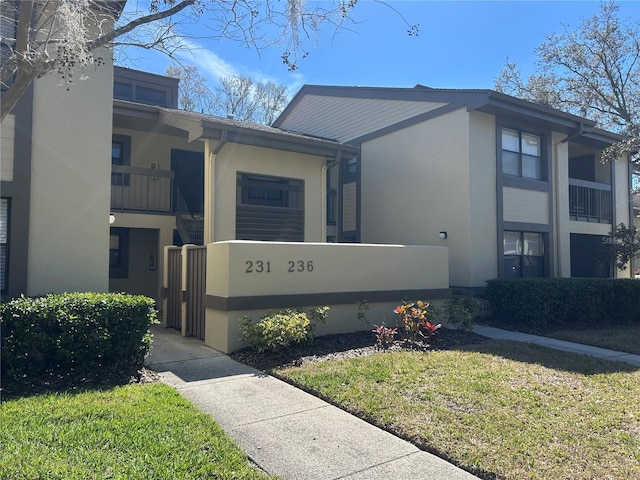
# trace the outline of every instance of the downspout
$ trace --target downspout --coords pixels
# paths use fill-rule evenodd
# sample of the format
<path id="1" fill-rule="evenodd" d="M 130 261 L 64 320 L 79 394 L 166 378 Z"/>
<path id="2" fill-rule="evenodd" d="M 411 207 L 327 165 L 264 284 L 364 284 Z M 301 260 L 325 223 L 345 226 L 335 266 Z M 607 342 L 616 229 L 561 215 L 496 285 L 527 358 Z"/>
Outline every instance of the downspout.
<path id="1" fill-rule="evenodd" d="M 328 170 L 339 164 L 341 160 L 342 152 L 341 150 L 336 150 L 336 155 L 334 159 L 329 159 L 325 162 L 321 168 L 322 190 L 324 193 L 324 198 L 322 201 L 322 229 L 321 234 L 323 239 L 323 243 L 327 241 L 327 205 L 328 195 L 327 174 Z"/>
<path id="2" fill-rule="evenodd" d="M 575 139 L 579 137 L 583 134 L 585 130 L 584 125 L 582 122 L 580 122 L 578 132 L 576 132 L 564 138 L 560 143 L 566 143 Z"/>

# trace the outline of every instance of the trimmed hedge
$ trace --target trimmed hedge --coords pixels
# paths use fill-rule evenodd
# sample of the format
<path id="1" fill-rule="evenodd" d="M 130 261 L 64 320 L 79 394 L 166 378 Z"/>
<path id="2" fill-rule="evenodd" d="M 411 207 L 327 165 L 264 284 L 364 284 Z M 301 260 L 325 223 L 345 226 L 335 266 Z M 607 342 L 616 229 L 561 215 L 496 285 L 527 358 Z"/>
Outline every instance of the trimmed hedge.
<path id="1" fill-rule="evenodd" d="M 151 345 L 151 336 L 148 332 L 149 327 L 156 322 L 155 301 L 147 297 L 122 294 L 81 293 L 64 293 L 31 298 L 23 296 L 4 303 L 0 306 L 1 319 L 0 324 L 1 337 L 0 346 L 2 376 L 12 378 L 37 375 L 54 371 L 62 373 L 75 369 L 93 369 L 103 366 L 122 366 L 142 365 Z"/>
<path id="2" fill-rule="evenodd" d="M 569 325 L 584 326 L 594 324 L 599 328 L 616 325 L 640 324 L 640 281 L 628 279 L 564 278 L 537 278 L 533 279 L 508 279 L 492 280 L 488 282 L 486 293 L 492 315 L 492 322 L 498 325 L 535 332 L 545 332 L 561 325 Z"/>

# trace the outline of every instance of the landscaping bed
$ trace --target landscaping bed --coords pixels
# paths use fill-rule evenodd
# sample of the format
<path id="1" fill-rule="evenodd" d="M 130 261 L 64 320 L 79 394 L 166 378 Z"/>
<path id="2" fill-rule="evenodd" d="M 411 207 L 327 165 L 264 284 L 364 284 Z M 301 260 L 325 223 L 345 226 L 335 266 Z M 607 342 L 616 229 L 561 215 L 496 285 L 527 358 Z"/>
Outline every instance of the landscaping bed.
<path id="1" fill-rule="evenodd" d="M 327 335 L 314 338 L 310 344 L 294 344 L 280 351 L 268 351 L 260 353 L 249 347 L 229 354 L 233 359 L 262 371 L 270 371 L 278 367 L 293 366 L 299 366 L 309 363 L 348 358 L 355 358 L 378 353 L 383 350 L 376 346 L 374 334 L 370 330 L 351 333 Z M 419 350 L 443 350 L 450 349 L 487 340 L 486 337 L 464 330 L 440 329 L 436 338 L 432 345 L 425 341 L 420 341 L 410 348 Z M 386 351 L 400 351 L 407 347 L 403 341 L 397 339 Z"/>

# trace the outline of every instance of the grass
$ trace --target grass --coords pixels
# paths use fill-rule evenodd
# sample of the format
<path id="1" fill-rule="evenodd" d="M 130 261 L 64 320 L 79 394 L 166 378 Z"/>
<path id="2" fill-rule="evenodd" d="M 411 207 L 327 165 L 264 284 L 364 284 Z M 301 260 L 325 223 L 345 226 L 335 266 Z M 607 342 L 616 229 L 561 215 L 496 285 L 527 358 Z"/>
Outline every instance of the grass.
<path id="1" fill-rule="evenodd" d="M 521 343 L 492 340 L 460 350 L 421 352 L 412 351 L 379 353 L 372 356 L 310 364 L 278 370 L 278 375 L 350 411 L 402 436 L 424 449 L 435 453 L 484 478 L 527 479 L 571 478 L 575 480 L 640 478 L 640 371 L 626 364 L 613 363 Z"/>
<path id="2" fill-rule="evenodd" d="M 200 479 L 271 479 L 249 463 L 245 454 L 230 440 L 210 417 L 200 412 L 170 387 L 158 383 L 142 385 L 128 385 L 106 390 L 70 394 L 66 393 L 38 395 L 4 401 L 0 407 L 0 478 L 5 479 L 130 479 L 163 479 L 177 478 Z"/>
<path id="3" fill-rule="evenodd" d="M 554 338 L 610 349 L 640 355 L 640 325 L 636 326 L 616 327 L 589 329 L 563 330 L 548 333 L 547 336 Z"/>

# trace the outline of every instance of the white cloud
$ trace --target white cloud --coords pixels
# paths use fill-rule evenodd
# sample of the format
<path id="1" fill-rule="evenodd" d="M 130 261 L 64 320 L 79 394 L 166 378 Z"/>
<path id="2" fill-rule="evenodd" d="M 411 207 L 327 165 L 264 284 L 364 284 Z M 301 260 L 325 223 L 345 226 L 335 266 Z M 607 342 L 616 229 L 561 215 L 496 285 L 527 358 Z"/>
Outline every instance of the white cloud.
<path id="1" fill-rule="evenodd" d="M 183 39 L 182 42 L 185 46 L 185 50 L 180 52 L 177 56 L 186 63 L 197 66 L 200 71 L 203 75 L 211 80 L 217 80 L 222 77 L 238 74 L 238 69 L 220 57 L 216 54 L 193 40 Z"/>
<path id="2" fill-rule="evenodd" d="M 186 48 L 178 54 L 180 60 L 187 64 L 195 65 L 199 70 L 210 82 L 215 83 L 222 77 L 237 75 L 241 74 L 256 81 L 272 81 L 286 86 L 290 96 L 293 96 L 305 82 L 305 78 L 303 74 L 299 72 L 287 72 L 285 77 L 278 78 L 271 74 L 258 70 L 253 69 L 248 65 L 237 66 L 228 62 L 215 53 L 196 41 L 184 38 L 182 42 Z"/>

